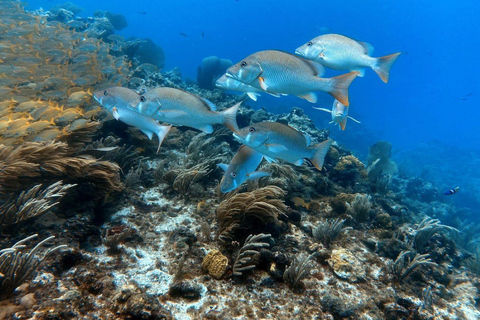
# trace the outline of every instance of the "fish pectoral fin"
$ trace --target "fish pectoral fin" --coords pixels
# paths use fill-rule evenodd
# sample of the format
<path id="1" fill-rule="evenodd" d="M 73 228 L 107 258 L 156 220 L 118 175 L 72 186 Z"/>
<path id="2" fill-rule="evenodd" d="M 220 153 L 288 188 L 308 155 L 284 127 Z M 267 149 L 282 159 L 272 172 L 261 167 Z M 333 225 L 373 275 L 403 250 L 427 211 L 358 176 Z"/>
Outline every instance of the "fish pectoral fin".
<path id="1" fill-rule="evenodd" d="M 270 94 L 272 96 L 277 97 L 275 98 L 280 98 L 281 96 L 281 95 L 277 93 L 273 93 L 269 92 L 267 93 Z"/>
<path id="2" fill-rule="evenodd" d="M 348 118 L 357 123 L 361 123 L 361 122 L 350 116 L 348 116 Z"/>
<path id="3" fill-rule="evenodd" d="M 324 111 L 330 113 L 331 113 L 331 110 L 325 108 L 313 107 L 314 109 Z"/>
<path id="4" fill-rule="evenodd" d="M 304 160 L 302 159 L 300 159 L 296 161 L 293 163 L 297 166 L 301 166 L 303 164 Z"/>
<path id="5" fill-rule="evenodd" d="M 365 68 L 359 68 L 357 69 L 352 69 L 349 71 L 354 72 L 358 72 L 358 77 L 364 77 L 365 73 Z"/>
<path id="6" fill-rule="evenodd" d="M 269 163 L 275 163 L 278 161 L 275 159 L 264 155 L 264 157 L 267 161 Z"/>
<path id="7" fill-rule="evenodd" d="M 117 108 L 115 107 L 113 108 L 112 109 L 112 114 L 115 119 L 118 120 L 120 119 L 120 115 Z"/>
<path id="8" fill-rule="evenodd" d="M 223 163 L 219 163 L 221 164 L 217 164 L 218 167 L 224 171 L 227 171 L 228 165 Z"/>
<path id="9" fill-rule="evenodd" d="M 288 151 L 288 148 L 283 145 L 279 144 L 265 144 L 265 145 L 268 149 L 270 152 L 277 153 L 281 152 Z"/>
<path id="10" fill-rule="evenodd" d="M 257 171 L 247 174 L 247 180 L 255 180 L 264 177 L 270 176 L 270 173 L 261 171 Z"/>
<path id="11" fill-rule="evenodd" d="M 262 77 L 260 77 L 258 78 L 260 87 L 265 91 L 267 91 L 268 87 L 269 86 L 265 83 L 265 79 Z"/>
<path id="12" fill-rule="evenodd" d="M 213 132 L 213 126 L 211 125 L 206 125 L 202 126 L 196 128 L 206 133 L 210 133 L 209 134 Z"/>
<path id="13" fill-rule="evenodd" d="M 315 93 L 311 92 L 306 92 L 308 93 L 305 93 L 297 96 L 304 99 L 312 103 L 316 103 L 317 101 L 317 95 Z"/>
<path id="14" fill-rule="evenodd" d="M 257 97 L 261 95 L 260 94 L 251 92 L 248 92 L 246 93 L 248 97 L 254 101 L 257 101 Z"/>

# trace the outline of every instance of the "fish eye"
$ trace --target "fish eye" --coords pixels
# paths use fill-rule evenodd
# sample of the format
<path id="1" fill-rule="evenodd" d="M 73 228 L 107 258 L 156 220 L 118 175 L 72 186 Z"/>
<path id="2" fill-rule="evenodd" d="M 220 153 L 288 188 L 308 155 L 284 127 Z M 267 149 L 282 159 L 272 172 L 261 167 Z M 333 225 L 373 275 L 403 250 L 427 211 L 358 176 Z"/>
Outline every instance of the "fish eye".
<path id="1" fill-rule="evenodd" d="M 255 128 L 254 127 L 250 127 L 249 130 L 250 134 L 251 133 L 255 132 Z"/>
<path id="2" fill-rule="evenodd" d="M 234 172 L 232 172 L 231 175 L 232 178 L 235 178 L 237 174 Z"/>
<path id="3" fill-rule="evenodd" d="M 106 96 L 108 95 L 108 94 L 107 90 L 106 90 L 102 93 Z"/>
<path id="4" fill-rule="evenodd" d="M 313 42 L 311 41 L 307 43 L 307 46 L 312 46 L 313 44 Z"/>
<path id="5" fill-rule="evenodd" d="M 242 61 L 241 63 L 241 67 L 246 67 L 247 65 L 246 61 Z"/>
<path id="6" fill-rule="evenodd" d="M 143 96 L 140 96 L 140 100 L 141 102 L 145 102 L 146 100 L 145 96 L 141 95 Z"/>

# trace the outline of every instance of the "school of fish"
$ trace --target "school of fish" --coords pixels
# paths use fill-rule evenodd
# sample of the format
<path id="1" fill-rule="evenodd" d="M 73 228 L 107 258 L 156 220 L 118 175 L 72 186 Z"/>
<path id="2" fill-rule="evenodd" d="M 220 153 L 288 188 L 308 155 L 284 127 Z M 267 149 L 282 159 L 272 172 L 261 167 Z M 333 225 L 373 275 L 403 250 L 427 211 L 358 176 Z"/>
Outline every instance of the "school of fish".
<path id="1" fill-rule="evenodd" d="M 213 125 L 220 124 L 230 129 L 235 139 L 242 145 L 229 164 L 217 165 L 225 172 L 219 187 L 221 192 L 226 193 L 234 190 L 246 181 L 268 176 L 268 172 L 256 171 L 264 158 L 269 162 L 281 160 L 297 165 L 302 165 L 305 160 L 321 171 L 327 153 L 332 141 L 328 139 L 313 146 L 310 137 L 285 124 L 274 122 L 261 122 L 239 129 L 235 119 L 240 103 L 220 112 L 212 102 L 188 92 L 174 88 L 162 87 L 151 89 L 140 95 L 129 89 L 116 87 L 94 93 L 94 98 L 114 115 L 116 119 L 138 128 L 150 138 L 155 132 L 159 139 L 158 149 L 171 126 L 161 126 L 160 122 L 177 126 L 187 126 L 208 133 L 213 133 Z M 315 38 L 294 51 L 298 55 L 276 50 L 267 50 L 254 53 L 227 69 L 226 73 L 216 80 L 216 86 L 226 90 L 243 92 L 255 102 L 262 92 L 278 97 L 286 95 L 294 95 L 314 103 L 318 100 L 315 91 L 322 91 L 330 94 L 335 98 L 332 109 L 315 108 L 331 113 L 332 121 L 345 131 L 347 118 L 361 123 L 348 115 L 349 108 L 348 89 L 353 80 L 358 76 L 364 77 L 364 67 L 371 67 L 384 82 L 388 82 L 390 69 L 400 53 L 378 58 L 371 57 L 374 48 L 366 43 L 357 41 L 341 35 L 331 34 Z M 350 72 L 336 77 L 324 78 L 325 67 L 340 70 L 349 70 Z"/>
<path id="2" fill-rule="evenodd" d="M 187 91 L 166 87 L 152 88 L 141 94 L 122 86 L 125 82 L 129 65 L 124 57 L 113 57 L 108 53 L 111 45 L 94 38 L 90 38 L 60 23 L 26 13 L 18 2 L 6 1 L 0 7 L 0 30 L 4 36 L 0 46 L 0 144 L 16 146 L 27 141 L 53 141 L 98 122 L 101 110 L 95 101 L 105 108 L 116 119 L 139 129 L 151 139 L 155 135 L 158 139 L 157 152 L 172 126 L 186 126 L 211 134 L 215 125 L 222 125 L 231 130 L 235 138 L 243 145 L 229 164 L 219 164 L 225 173 L 220 184 L 220 190 L 225 193 L 236 189 L 245 181 L 261 178 L 269 174 L 257 170 L 263 160 L 272 161 L 282 160 L 297 165 L 302 165 L 305 160 L 320 171 L 332 141 L 328 139 L 313 146 L 310 137 L 287 125 L 273 122 L 254 123 L 240 130 L 236 118 L 241 102 L 223 110 L 218 110 L 214 103 Z M 315 38 L 290 53 L 277 50 L 266 50 L 253 53 L 230 67 L 216 82 L 216 86 L 225 90 L 241 91 L 255 101 L 263 93 L 278 97 L 294 95 L 313 103 L 317 102 L 317 92 L 326 92 L 335 98 L 332 109 L 316 108 L 331 113 L 333 122 L 344 131 L 348 117 L 349 105 L 348 88 L 356 77 L 365 75 L 365 68 L 370 68 L 377 73 L 384 82 L 388 82 L 391 67 L 401 53 L 393 54 L 377 58 L 372 57 L 373 48 L 370 44 L 335 34 L 326 34 Z M 335 77 L 324 77 L 326 68 L 351 71 Z"/>

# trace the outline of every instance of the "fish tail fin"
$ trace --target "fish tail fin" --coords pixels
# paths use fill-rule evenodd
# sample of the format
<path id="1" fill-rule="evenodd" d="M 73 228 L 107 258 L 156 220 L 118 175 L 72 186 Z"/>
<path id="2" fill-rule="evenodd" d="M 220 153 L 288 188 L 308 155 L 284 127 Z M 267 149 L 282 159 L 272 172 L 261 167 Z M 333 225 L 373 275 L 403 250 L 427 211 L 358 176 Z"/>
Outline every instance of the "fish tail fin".
<path id="1" fill-rule="evenodd" d="M 331 78 L 332 83 L 331 90 L 328 92 L 337 99 L 341 103 L 346 106 L 350 105 L 349 104 L 348 95 L 348 89 L 353 80 L 358 76 L 358 72 L 354 71 L 349 73 Z"/>
<path id="2" fill-rule="evenodd" d="M 323 166 L 324 160 L 331 144 L 332 140 L 328 139 L 327 140 L 320 143 L 316 146 L 315 146 L 314 150 L 313 155 L 309 160 L 319 171 L 321 171 Z"/>
<path id="3" fill-rule="evenodd" d="M 242 102 L 239 102 L 233 106 L 223 111 L 222 110 L 223 120 L 222 124 L 234 132 L 238 132 L 239 130 L 236 119 L 237 113 L 238 110 Z"/>
<path id="4" fill-rule="evenodd" d="M 388 83 L 390 70 L 392 66 L 397 59 L 401 53 L 399 52 L 393 54 L 377 58 L 376 61 L 375 65 L 372 69 L 377 73 L 383 82 Z"/>
<path id="5" fill-rule="evenodd" d="M 343 132 L 346 128 L 347 119 L 349 118 L 345 117 L 339 124 L 340 127 Z"/>
<path id="6" fill-rule="evenodd" d="M 157 154 L 159 152 L 161 145 L 165 137 L 171 128 L 173 126 L 169 126 L 159 125 L 158 128 L 159 129 L 155 132 L 158 137 L 159 142 L 157 150 Z"/>

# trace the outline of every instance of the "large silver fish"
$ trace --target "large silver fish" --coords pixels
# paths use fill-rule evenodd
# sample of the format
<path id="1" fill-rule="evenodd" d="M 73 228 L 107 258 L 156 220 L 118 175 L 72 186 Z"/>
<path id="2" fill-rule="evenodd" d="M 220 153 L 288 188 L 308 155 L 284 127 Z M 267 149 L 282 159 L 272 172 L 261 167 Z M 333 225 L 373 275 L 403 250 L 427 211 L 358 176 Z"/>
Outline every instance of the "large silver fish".
<path id="1" fill-rule="evenodd" d="M 315 109 L 331 113 L 332 119 L 331 123 L 338 124 L 341 130 L 345 130 L 346 126 L 346 123 L 348 118 L 352 119 L 355 123 L 359 123 L 361 122 L 349 116 L 348 115 L 349 107 L 342 104 L 337 100 L 335 100 L 332 106 L 331 110 L 325 108 L 321 108 L 315 107 L 313 108 Z"/>
<path id="2" fill-rule="evenodd" d="M 331 78 L 320 78 L 324 73 L 324 68 L 319 64 L 306 60 L 294 55 L 285 52 L 273 50 L 268 50 L 255 53 L 247 57 L 227 70 L 226 74 L 230 77 L 254 87 L 270 93 L 295 95 L 314 103 L 318 100 L 314 91 L 322 91 L 327 92 L 346 105 L 348 105 L 348 87 L 355 78 L 358 73 L 354 72 Z"/>
<path id="3" fill-rule="evenodd" d="M 267 160 L 272 161 L 276 159 L 281 159 L 297 165 L 303 164 L 304 159 L 308 159 L 318 170 L 322 170 L 324 159 L 331 144 L 331 140 L 327 140 L 312 147 L 310 137 L 301 133 L 292 127 L 276 122 L 260 122 L 241 129 L 233 134 L 235 139 L 253 149 L 263 154 Z"/>
<path id="4" fill-rule="evenodd" d="M 230 77 L 225 74 L 218 79 L 217 79 L 215 84 L 216 86 L 225 90 L 237 91 L 246 93 L 249 98 L 256 101 L 258 96 L 265 91 L 262 90 L 249 85 Z M 272 93 L 266 92 L 276 97 L 280 97 L 280 95 Z"/>
<path id="5" fill-rule="evenodd" d="M 269 176 L 269 173 L 260 171 L 255 171 L 263 159 L 263 155 L 260 153 L 244 145 L 240 147 L 240 148 L 229 164 L 217 164 L 225 172 L 220 183 L 220 189 L 222 193 L 226 193 L 236 189 L 245 181 L 258 179 L 262 177 Z"/>
<path id="6" fill-rule="evenodd" d="M 100 104 L 113 114 L 114 118 L 137 128 L 147 135 L 151 141 L 153 134 L 156 134 L 159 140 L 157 151 L 158 152 L 163 141 L 171 126 L 167 126 L 161 125 L 152 118 L 138 113 L 135 108 L 140 101 L 140 95 L 130 89 L 121 87 L 115 87 L 95 92 L 94 97 Z"/>
<path id="7" fill-rule="evenodd" d="M 357 41 L 342 35 L 336 34 L 326 34 L 317 37 L 296 49 L 295 53 L 307 59 L 315 61 L 327 67 L 337 70 L 347 70 L 359 72 L 359 76 L 363 77 L 365 72 L 364 68 L 368 67 L 373 69 L 386 84 L 388 82 L 390 70 L 400 53 L 397 53 L 377 58 L 371 57 L 373 53 L 373 48 L 369 43 Z"/>
<path id="8" fill-rule="evenodd" d="M 141 97 L 141 101 L 137 106 L 137 110 L 142 114 L 153 118 L 160 121 L 179 126 L 188 126 L 202 131 L 208 133 L 213 133 L 213 124 L 221 124 L 234 131 L 238 130 L 238 126 L 236 122 L 236 115 L 241 102 L 223 111 L 216 111 L 216 107 L 212 102 L 185 91 L 173 88 L 165 87 L 161 87 L 147 91 Z"/>

